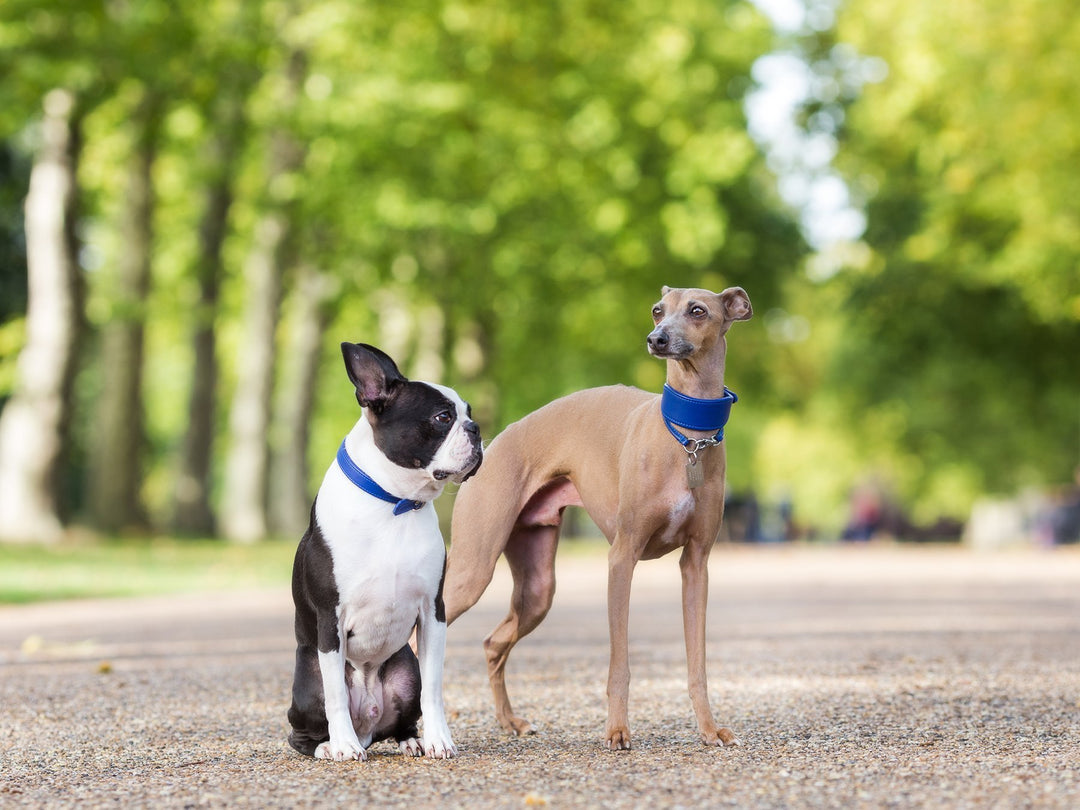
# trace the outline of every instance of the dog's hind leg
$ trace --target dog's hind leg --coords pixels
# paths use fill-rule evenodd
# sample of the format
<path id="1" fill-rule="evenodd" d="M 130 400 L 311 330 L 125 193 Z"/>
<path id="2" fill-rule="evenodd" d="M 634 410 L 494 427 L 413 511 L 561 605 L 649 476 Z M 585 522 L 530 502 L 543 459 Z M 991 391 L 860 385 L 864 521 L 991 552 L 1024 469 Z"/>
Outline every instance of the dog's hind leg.
<path id="1" fill-rule="evenodd" d="M 288 738 L 290 745 L 302 754 L 313 757 L 319 745 L 329 740 L 328 721 L 325 713 L 322 683 L 316 649 L 309 645 L 300 645 L 296 652 L 295 674 L 293 688 L 292 704 L 288 712 L 288 717 L 292 730 Z"/>
<path id="2" fill-rule="evenodd" d="M 489 680 L 494 697 L 496 716 L 501 726 L 515 735 L 531 734 L 536 731 L 528 721 L 515 715 L 511 706 L 505 683 L 505 668 L 509 654 L 515 644 L 538 626 L 550 609 L 555 589 L 554 561 L 559 532 L 559 525 L 515 527 L 504 550 L 513 578 L 513 591 L 508 614 L 484 642 Z"/>

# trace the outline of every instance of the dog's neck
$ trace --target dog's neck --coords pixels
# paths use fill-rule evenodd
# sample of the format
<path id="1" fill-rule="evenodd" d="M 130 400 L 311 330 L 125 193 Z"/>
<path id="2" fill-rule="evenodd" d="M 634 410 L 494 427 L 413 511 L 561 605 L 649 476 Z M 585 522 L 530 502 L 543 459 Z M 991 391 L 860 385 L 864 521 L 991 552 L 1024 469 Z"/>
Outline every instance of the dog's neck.
<path id="1" fill-rule="evenodd" d="M 365 413 L 345 438 L 346 450 L 357 466 L 391 494 L 398 497 L 427 502 L 435 500 L 442 492 L 446 482 L 434 479 L 429 471 L 423 469 L 411 470 L 395 464 L 387 459 L 375 446 L 372 428 Z"/>
<path id="2" fill-rule="evenodd" d="M 724 378 L 726 351 L 726 340 L 722 335 L 709 351 L 695 354 L 683 360 L 668 360 L 666 379 L 668 385 L 686 396 L 701 399 L 715 399 L 724 396 Z"/>

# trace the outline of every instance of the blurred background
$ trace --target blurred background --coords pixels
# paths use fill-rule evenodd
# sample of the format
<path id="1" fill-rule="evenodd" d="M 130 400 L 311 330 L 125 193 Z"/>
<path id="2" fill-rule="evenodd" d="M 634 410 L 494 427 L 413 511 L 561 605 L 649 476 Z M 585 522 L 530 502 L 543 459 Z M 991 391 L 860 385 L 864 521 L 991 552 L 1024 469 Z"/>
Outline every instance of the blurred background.
<path id="1" fill-rule="evenodd" d="M 320 478 L 359 412 L 340 359 L 341 340 L 371 342 L 391 354 L 409 376 L 451 384 L 470 400 L 487 439 L 530 410 L 574 389 L 623 382 L 659 392 L 665 367 L 643 349 L 660 286 L 745 287 L 756 315 L 730 332 L 727 383 L 741 397 L 727 432 L 730 540 L 960 540 L 979 545 L 1075 542 L 1080 531 L 1080 208 L 1080 20 L 1072 0 L 656 0 L 525 3 L 496 0 L 322 0 L 4 0 L 0 16 L 0 540 L 51 544 L 71 535 L 222 537 L 241 543 L 300 535 Z"/>

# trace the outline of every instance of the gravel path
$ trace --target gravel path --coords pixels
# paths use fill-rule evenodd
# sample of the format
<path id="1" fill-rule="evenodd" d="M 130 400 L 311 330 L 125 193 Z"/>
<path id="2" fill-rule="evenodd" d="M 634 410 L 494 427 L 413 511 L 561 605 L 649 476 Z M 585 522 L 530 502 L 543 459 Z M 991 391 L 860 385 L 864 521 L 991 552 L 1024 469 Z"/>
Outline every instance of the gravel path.
<path id="1" fill-rule="evenodd" d="M 613 754 L 602 748 L 607 647 L 602 554 L 568 554 L 559 560 L 559 592 L 548 620 L 516 650 L 510 665 L 510 692 L 520 713 L 536 722 L 541 733 L 522 739 L 507 738 L 492 720 L 480 641 L 502 615 L 509 586 L 502 570 L 483 601 L 449 630 L 446 699 L 460 756 L 449 762 L 405 759 L 389 743 L 374 747 L 367 763 L 324 763 L 295 755 L 285 742 L 292 655 L 290 600 L 284 591 L 0 608 L 0 807 L 322 807 L 349 804 L 420 807 L 514 808 L 534 806 L 615 808 L 668 807 L 1080 807 L 1080 550 L 979 555 L 959 550 L 888 548 L 719 548 L 712 558 L 709 641 L 710 683 L 716 717 L 738 732 L 745 744 L 737 749 L 707 749 L 699 744 L 686 692 L 676 558 L 641 564 L 633 587 L 631 717 L 634 751 Z"/>

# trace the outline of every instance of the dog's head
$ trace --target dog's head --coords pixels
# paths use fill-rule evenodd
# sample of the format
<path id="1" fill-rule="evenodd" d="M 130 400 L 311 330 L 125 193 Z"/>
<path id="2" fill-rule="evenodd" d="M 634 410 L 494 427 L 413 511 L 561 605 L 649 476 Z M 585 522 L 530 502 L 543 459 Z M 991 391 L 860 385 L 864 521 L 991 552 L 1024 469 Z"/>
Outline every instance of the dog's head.
<path id="1" fill-rule="evenodd" d="M 710 351 L 715 343 L 722 338 L 735 321 L 748 320 L 752 315 L 752 307 L 746 291 L 739 287 L 731 287 L 718 294 L 704 289 L 666 287 L 662 287 L 662 299 L 653 306 L 652 313 L 654 328 L 647 338 L 648 351 L 656 357 L 672 360 L 684 360 L 696 354 Z"/>
<path id="2" fill-rule="evenodd" d="M 345 342 L 341 346 L 348 375 L 355 388 L 357 401 L 364 408 L 371 427 L 376 447 L 394 464 L 410 470 L 425 470 L 438 482 L 449 478 L 459 483 L 474 474 L 482 462 L 482 442 L 478 426 L 471 418 L 470 408 L 455 391 L 447 387 L 430 383 L 408 380 L 388 355 L 373 346 Z"/>

